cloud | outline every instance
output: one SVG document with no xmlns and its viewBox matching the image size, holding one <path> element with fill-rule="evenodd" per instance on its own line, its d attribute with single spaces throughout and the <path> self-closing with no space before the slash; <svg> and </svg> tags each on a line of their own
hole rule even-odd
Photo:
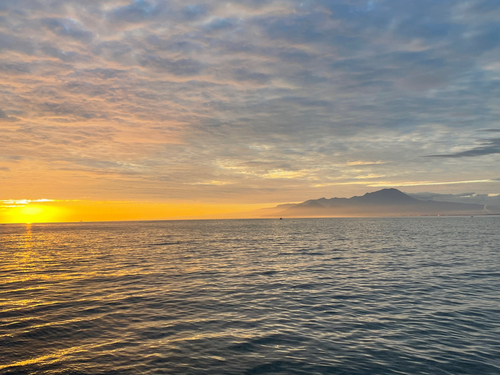
<svg viewBox="0 0 500 375">
<path fill-rule="evenodd" d="M 233 19 L 229 18 L 219 18 L 212 21 L 204 27 L 204 31 L 208 33 L 215 32 L 232 28 L 238 23 L 238 20 Z"/>
<path fill-rule="evenodd" d="M 92 40 L 93 36 L 91 32 L 85 30 L 83 26 L 78 22 L 72 19 L 46 18 L 41 20 L 41 23 L 54 33 L 59 36 L 68 37 L 79 40 L 83 41 L 88 42 Z"/>
<path fill-rule="evenodd" d="M 324 13 L 313 13 L 306 15 L 293 15 L 286 17 L 275 17 L 262 18 L 260 21 L 260 25 L 264 30 L 270 39 L 281 39 L 293 43 L 318 43 L 330 41 L 338 32 L 335 30 L 323 30 L 317 26 L 322 24 L 326 16 Z"/>
<path fill-rule="evenodd" d="M 12 116 L 10 116 L 4 111 L 0 108 L 0 121 L 18 121 L 18 119 L 16 117 Z"/>
<path fill-rule="evenodd" d="M 85 73 L 98 77 L 102 79 L 111 79 L 119 77 L 122 75 L 126 73 L 126 71 L 121 69 L 100 68 L 96 68 L 94 69 L 89 69 L 85 70 Z"/>
<path fill-rule="evenodd" d="M 500 195 L 477 194 L 473 192 L 454 194 L 447 194 L 427 192 L 423 192 L 421 193 L 409 193 L 407 194 L 417 199 L 424 200 L 429 200 L 449 202 L 462 203 L 467 203 L 489 205 L 500 206 Z"/>
<path fill-rule="evenodd" d="M 63 195 L 149 199 L 186 199 L 193 195 L 208 200 L 280 200 L 301 201 L 317 194 L 351 196 L 379 184 L 421 186 L 429 182 L 438 188 L 454 189 L 449 181 L 474 181 L 481 193 L 494 193 L 491 179 L 496 167 L 475 156 L 498 154 L 500 146 L 497 137 L 500 85 L 499 2 L 483 0 L 435 2 L 319 0 L 303 1 L 212 1 L 100 0 L 0 1 L 2 24 L 0 35 L 1 104 L 0 148 L 7 150 L 1 165 L 11 169 L 4 194 L 16 194 L 15 186 L 30 186 L 23 171 L 34 171 L 40 191 Z M 492 137 L 471 146 L 479 131 Z M 59 191 L 52 190 L 50 181 L 65 181 Z M 347 189 L 334 194 L 333 189 Z"/>
<path fill-rule="evenodd" d="M 464 151 L 451 154 L 435 155 L 429 155 L 426 157 L 456 158 L 467 157 L 472 157 L 488 155 L 495 154 L 500 154 L 500 138 L 495 138 L 482 142 L 482 146 L 476 147 L 472 149 Z"/>
<path fill-rule="evenodd" d="M 434 186 L 445 185 L 468 184 L 473 184 L 491 182 L 496 181 L 489 179 L 487 180 L 481 180 L 459 181 L 445 181 L 441 182 L 425 181 L 413 181 L 409 182 L 395 183 L 379 182 L 370 184 L 370 186 L 379 187 L 401 187 L 424 186 Z"/>
<path fill-rule="evenodd" d="M 180 13 L 181 13 L 184 20 L 193 21 L 193 20 L 197 20 L 204 16 L 208 13 L 209 8 L 207 5 L 203 4 L 196 4 L 194 5 L 188 5 L 183 8 L 182 9 Z"/>
<path fill-rule="evenodd" d="M 173 59 L 163 58 L 153 55 L 148 55 L 139 57 L 140 64 L 144 67 L 153 67 L 158 70 L 163 71 L 167 71 L 175 75 L 182 76 L 195 75 L 201 72 L 204 67 L 204 64 L 200 62 L 193 59 L 181 59 L 175 60 Z"/>
<path fill-rule="evenodd" d="M 271 79 L 271 76 L 267 74 L 259 72 L 252 71 L 244 68 L 241 68 L 233 70 L 233 78 L 238 81 L 246 81 L 253 82 L 259 84 L 263 84 L 267 82 Z"/>
<path fill-rule="evenodd" d="M 46 45 L 41 47 L 41 51 L 48 56 L 52 57 L 57 58 L 65 62 L 75 62 L 81 60 L 86 58 L 82 56 L 76 52 L 72 51 L 65 51 L 51 45 Z"/>
<path fill-rule="evenodd" d="M 203 44 L 184 40 L 175 41 L 177 40 L 162 39 L 158 35 L 152 34 L 146 38 L 147 42 L 156 48 L 162 51 L 170 51 L 176 53 L 186 53 L 199 52 L 203 51 Z"/>
<path fill-rule="evenodd" d="M 35 45 L 31 40 L 22 38 L 12 34 L 8 34 L 0 32 L 0 50 L 7 50 L 19 52 L 24 53 L 30 55 L 35 52 Z"/>
<path fill-rule="evenodd" d="M 292 62 L 296 63 L 301 64 L 311 61 L 314 57 L 314 55 L 303 51 L 298 49 L 291 48 L 285 50 L 278 53 L 278 55 L 283 61 L 288 62 Z"/>
<path fill-rule="evenodd" d="M 110 22 L 117 23 L 136 23 L 153 20 L 159 18 L 167 12 L 167 6 L 165 2 L 161 1 L 155 3 L 142 0 L 135 0 L 128 5 L 116 7 L 107 13 L 107 17 Z"/>
</svg>

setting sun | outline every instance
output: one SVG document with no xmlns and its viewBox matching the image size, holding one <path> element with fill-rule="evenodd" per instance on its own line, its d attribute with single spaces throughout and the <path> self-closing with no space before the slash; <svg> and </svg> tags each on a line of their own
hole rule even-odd
<svg viewBox="0 0 500 375">
<path fill-rule="evenodd" d="M 62 212 L 59 208 L 50 206 L 32 205 L 25 205 L 27 206 L 15 207 L 12 208 L 6 213 L 9 218 L 7 222 L 20 223 L 43 223 L 57 221 L 57 216 Z"/>
</svg>

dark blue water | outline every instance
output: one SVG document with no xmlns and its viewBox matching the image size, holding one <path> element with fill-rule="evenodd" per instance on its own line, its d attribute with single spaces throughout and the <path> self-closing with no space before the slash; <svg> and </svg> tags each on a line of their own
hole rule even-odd
<svg viewBox="0 0 500 375">
<path fill-rule="evenodd" d="M 0 225 L 0 374 L 404 374 L 500 374 L 500 217 L 427 218 L 249 220 L 32 225 Z"/>
</svg>

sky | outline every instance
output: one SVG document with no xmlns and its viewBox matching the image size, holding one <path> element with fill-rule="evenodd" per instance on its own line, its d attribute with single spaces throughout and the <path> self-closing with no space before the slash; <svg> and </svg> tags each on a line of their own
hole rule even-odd
<svg viewBox="0 0 500 375">
<path fill-rule="evenodd" d="M 348 197 L 392 186 L 409 193 L 474 194 L 493 196 L 500 193 L 500 2 L 496 0 L 392 0 L 242 1 L 0 0 L 0 222 L 24 221 L 19 209 L 34 217 L 44 210 L 44 220 L 158 218 L 225 213 L 325 197 Z M 79 215 L 48 215 L 56 207 Z"/>
</svg>

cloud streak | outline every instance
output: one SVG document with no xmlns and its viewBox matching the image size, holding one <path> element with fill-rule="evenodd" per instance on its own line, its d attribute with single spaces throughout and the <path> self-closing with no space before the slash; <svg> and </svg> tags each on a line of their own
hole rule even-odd
<svg viewBox="0 0 500 375">
<path fill-rule="evenodd" d="M 464 151 L 451 154 L 435 155 L 430 155 L 426 157 L 454 158 L 483 156 L 487 155 L 496 154 L 500 154 L 500 138 L 495 138 L 482 142 L 482 146 L 476 147 L 472 149 Z"/>
</svg>

